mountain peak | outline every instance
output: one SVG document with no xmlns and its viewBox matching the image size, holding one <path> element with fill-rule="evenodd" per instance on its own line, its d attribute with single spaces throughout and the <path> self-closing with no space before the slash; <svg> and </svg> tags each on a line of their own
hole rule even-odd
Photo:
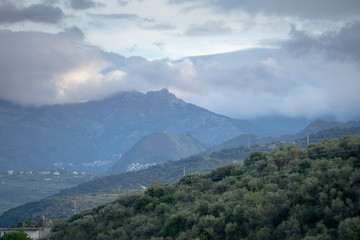
<svg viewBox="0 0 360 240">
<path fill-rule="evenodd" d="M 181 99 L 178 98 L 166 88 L 162 88 L 161 90 L 157 91 L 148 91 L 146 94 L 147 98 L 148 96 L 149 101 L 157 103 L 162 105 L 164 104 L 168 106 L 172 106 L 175 104 L 184 104 L 185 102 Z"/>
<path fill-rule="evenodd" d="M 162 93 L 166 93 L 169 94 L 169 90 L 167 88 L 163 88 L 158 92 Z"/>
<path fill-rule="evenodd" d="M 174 94 L 170 93 L 168 89 L 166 88 L 162 88 L 161 90 L 157 91 L 149 91 L 145 94 L 152 96 L 151 95 L 169 96 L 172 96 L 176 98 Z"/>
</svg>

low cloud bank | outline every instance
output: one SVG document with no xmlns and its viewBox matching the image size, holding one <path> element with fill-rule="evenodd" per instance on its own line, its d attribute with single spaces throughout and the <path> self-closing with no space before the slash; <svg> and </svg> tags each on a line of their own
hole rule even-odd
<svg viewBox="0 0 360 240">
<path fill-rule="evenodd" d="M 359 22 L 352 22 L 336 32 L 329 32 L 316 37 L 293 28 L 291 38 L 278 49 L 256 49 L 210 56 L 191 57 L 177 61 L 166 59 L 150 61 L 140 57 L 126 58 L 113 53 L 105 53 L 96 47 L 84 44 L 84 36 L 79 29 L 74 28 L 55 34 L 32 32 L 14 32 L 6 30 L 0 31 L 0 72 L 2 73 L 0 94 L 1 98 L 24 104 L 33 104 L 37 105 L 85 101 L 92 99 L 99 99 L 118 91 L 136 90 L 141 91 L 157 90 L 166 87 L 180 98 L 216 112 L 239 118 L 248 118 L 273 115 L 311 118 L 325 116 L 331 116 L 343 120 L 359 118 L 360 86 L 360 54 L 356 45 L 360 39 Z"/>
</svg>

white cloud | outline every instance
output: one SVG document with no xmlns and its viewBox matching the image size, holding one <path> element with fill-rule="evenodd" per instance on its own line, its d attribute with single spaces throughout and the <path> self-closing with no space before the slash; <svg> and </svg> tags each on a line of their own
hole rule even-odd
<svg viewBox="0 0 360 240">
<path fill-rule="evenodd" d="M 264 2 L 262 7 L 240 1 L 189 1 L 184 5 L 168 5 L 165 0 L 158 1 L 154 11 L 148 11 L 154 4 L 150 1 L 117 1 L 113 0 L 99 8 L 90 8 L 86 11 L 75 11 L 59 1 L 53 3 L 52 8 L 63 8 L 66 16 L 61 26 L 52 24 L 54 33 L 76 21 L 85 31 L 75 28 L 50 34 L 39 31 L 22 31 L 22 24 L 15 21 L 18 30 L 0 30 L 0 60 L 1 84 L 0 97 L 25 104 L 48 104 L 81 101 L 100 98 L 117 91 L 126 90 L 149 91 L 166 87 L 185 100 L 219 113 L 234 117 L 245 118 L 275 114 L 295 117 L 300 116 L 314 117 L 327 115 L 343 119 L 360 117 L 358 111 L 360 99 L 359 95 L 360 55 L 358 44 L 360 40 L 360 25 L 358 21 L 351 21 L 344 15 L 354 13 L 358 6 L 353 0 L 345 0 L 354 7 L 342 6 L 332 0 L 326 7 L 338 12 L 327 19 L 327 13 L 320 14 L 313 22 L 310 17 L 321 9 L 322 0 L 314 4 L 314 8 L 308 14 L 300 8 L 295 17 L 289 16 L 300 3 L 290 5 L 282 0 L 273 0 L 274 6 L 284 5 L 278 9 Z M 151 61 L 141 57 L 128 58 L 112 53 L 105 53 L 101 50 L 111 51 L 154 58 L 191 55 L 196 54 L 230 52 L 217 55 L 185 58 L 181 60 L 159 59 Z M 234 52 L 234 49 L 260 45 L 266 37 L 277 44 L 277 49 L 256 49 Z M 196 6 L 193 10 L 185 12 L 180 8 Z M 100 21 L 96 29 L 88 20 Z M 297 24 L 289 35 L 290 24 Z M 14 10 L 28 9 L 30 5 Z M 89 4 L 95 1 L 82 1 Z M 24 28 L 29 25 L 27 19 Z M 214 7 L 221 11 L 213 11 Z"/>
<path fill-rule="evenodd" d="M 24 32 L 0 31 L 0 71 L 2 74 L 0 81 L 1 86 L 0 93 L 1 98 L 25 104 L 35 104 L 35 105 L 82 101 L 90 99 L 103 97 L 118 90 L 119 89 L 113 88 L 115 83 L 117 86 L 125 74 L 118 70 L 104 74 L 101 71 L 111 64 L 103 60 L 98 49 L 92 46 L 82 45 L 83 35 L 78 29 L 74 28 L 57 34 L 49 34 L 34 32 Z"/>
</svg>

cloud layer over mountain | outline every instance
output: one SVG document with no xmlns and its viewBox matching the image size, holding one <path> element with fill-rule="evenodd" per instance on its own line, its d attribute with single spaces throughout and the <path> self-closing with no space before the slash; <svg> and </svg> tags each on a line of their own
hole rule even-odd
<svg viewBox="0 0 360 240">
<path fill-rule="evenodd" d="M 327 116 L 343 120 L 359 118 L 360 86 L 360 51 L 358 45 L 360 41 L 360 4 L 355 0 L 338 1 L 292 2 L 282 0 L 262 1 L 262 5 L 247 1 L 157 0 L 156 13 L 147 11 L 150 1 L 113 1 L 71 0 L 63 2 L 52 0 L 17 3 L 6 0 L 0 0 L 0 85 L 0 98 L 24 104 L 36 105 L 75 102 L 101 98 L 118 91 L 136 90 L 141 91 L 158 90 L 165 87 L 183 99 L 216 112 L 240 118 L 276 115 L 313 118 Z M 227 52 L 227 53 L 194 57 L 186 57 L 175 60 L 168 58 L 159 58 L 152 60 L 146 57 L 155 54 Z M 106 47 L 117 44 L 127 50 L 116 53 Z M 126 57 L 121 55 L 125 51 L 140 56 Z M 248 46 L 247 41 L 254 43 Z"/>
</svg>

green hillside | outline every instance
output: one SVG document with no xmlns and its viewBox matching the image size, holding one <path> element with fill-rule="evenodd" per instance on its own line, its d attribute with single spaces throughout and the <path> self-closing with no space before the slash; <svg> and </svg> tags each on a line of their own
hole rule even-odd
<svg viewBox="0 0 360 240">
<path fill-rule="evenodd" d="M 0 227 L 8 227 L 19 219 L 21 221 L 25 221 L 30 217 L 34 220 L 38 220 L 43 214 L 49 218 L 63 219 L 71 217 L 73 213 L 74 198 L 80 197 L 86 200 L 86 203 L 77 205 L 78 212 L 111 200 L 107 195 L 114 196 L 118 194 L 132 192 L 138 192 L 142 190 L 141 186 L 148 186 L 155 182 L 160 182 L 166 184 L 175 182 L 184 175 L 184 166 L 186 173 L 207 172 L 217 167 L 234 162 L 242 162 L 245 158 L 249 156 L 250 152 L 256 150 L 268 150 L 268 148 L 258 146 L 251 148 L 243 147 L 231 149 L 227 149 L 217 152 L 190 157 L 176 161 L 170 161 L 163 164 L 151 167 L 147 169 L 103 177 L 96 178 L 93 180 L 68 189 L 61 190 L 60 193 L 48 198 L 26 204 L 9 210 L 3 213 L 0 217 Z M 90 202 L 94 199 L 95 203 Z M 95 194 L 97 198 L 93 198 Z"/>
<path fill-rule="evenodd" d="M 187 134 L 172 135 L 165 132 L 156 132 L 143 138 L 138 142 L 128 151 L 109 169 L 109 173 L 113 174 L 118 173 L 146 168 L 150 165 L 163 163 L 170 160 L 177 160 L 205 151 L 205 146 L 201 143 Z"/>
<path fill-rule="evenodd" d="M 262 146 L 251 146 L 251 148 L 243 146 L 221 150 L 212 153 L 193 156 L 176 161 L 170 161 L 163 164 L 151 167 L 143 170 L 114 175 L 95 178 L 94 180 L 80 184 L 80 185 L 62 190 L 57 194 L 52 197 L 29 203 L 23 205 L 9 210 L 3 213 L 0 217 L 0 227 L 7 227 L 16 222 L 18 218 L 22 221 L 26 220 L 30 217 L 37 221 L 43 214 L 48 217 L 58 219 L 71 217 L 75 198 L 82 197 L 84 203 L 77 206 L 78 212 L 112 200 L 109 196 L 115 197 L 118 194 L 141 191 L 141 186 L 148 186 L 154 182 L 160 182 L 166 184 L 175 182 L 184 175 L 184 167 L 186 173 L 207 172 L 217 167 L 234 162 L 242 162 L 253 151 L 270 151 L 276 147 L 284 144 L 284 142 L 275 142 Z M 348 134 L 353 134 L 360 133 L 360 128 L 332 128 L 309 136 L 310 143 L 319 141 L 325 138 L 338 137 Z M 306 146 L 306 138 L 297 140 L 286 142 L 291 145 L 295 145 Z"/>
<path fill-rule="evenodd" d="M 60 222 L 53 230 L 52 239 L 308 239 L 360 239 L 360 135 L 344 137 L 340 139 L 326 140 L 318 144 L 312 144 L 304 150 L 296 146 L 281 146 L 270 152 L 252 152 L 243 164 L 231 164 L 213 170 L 209 173 L 197 173 L 184 176 L 175 183 L 169 185 L 153 184 L 143 193 L 122 195 L 118 200 L 77 214 L 67 221 Z"/>
</svg>

